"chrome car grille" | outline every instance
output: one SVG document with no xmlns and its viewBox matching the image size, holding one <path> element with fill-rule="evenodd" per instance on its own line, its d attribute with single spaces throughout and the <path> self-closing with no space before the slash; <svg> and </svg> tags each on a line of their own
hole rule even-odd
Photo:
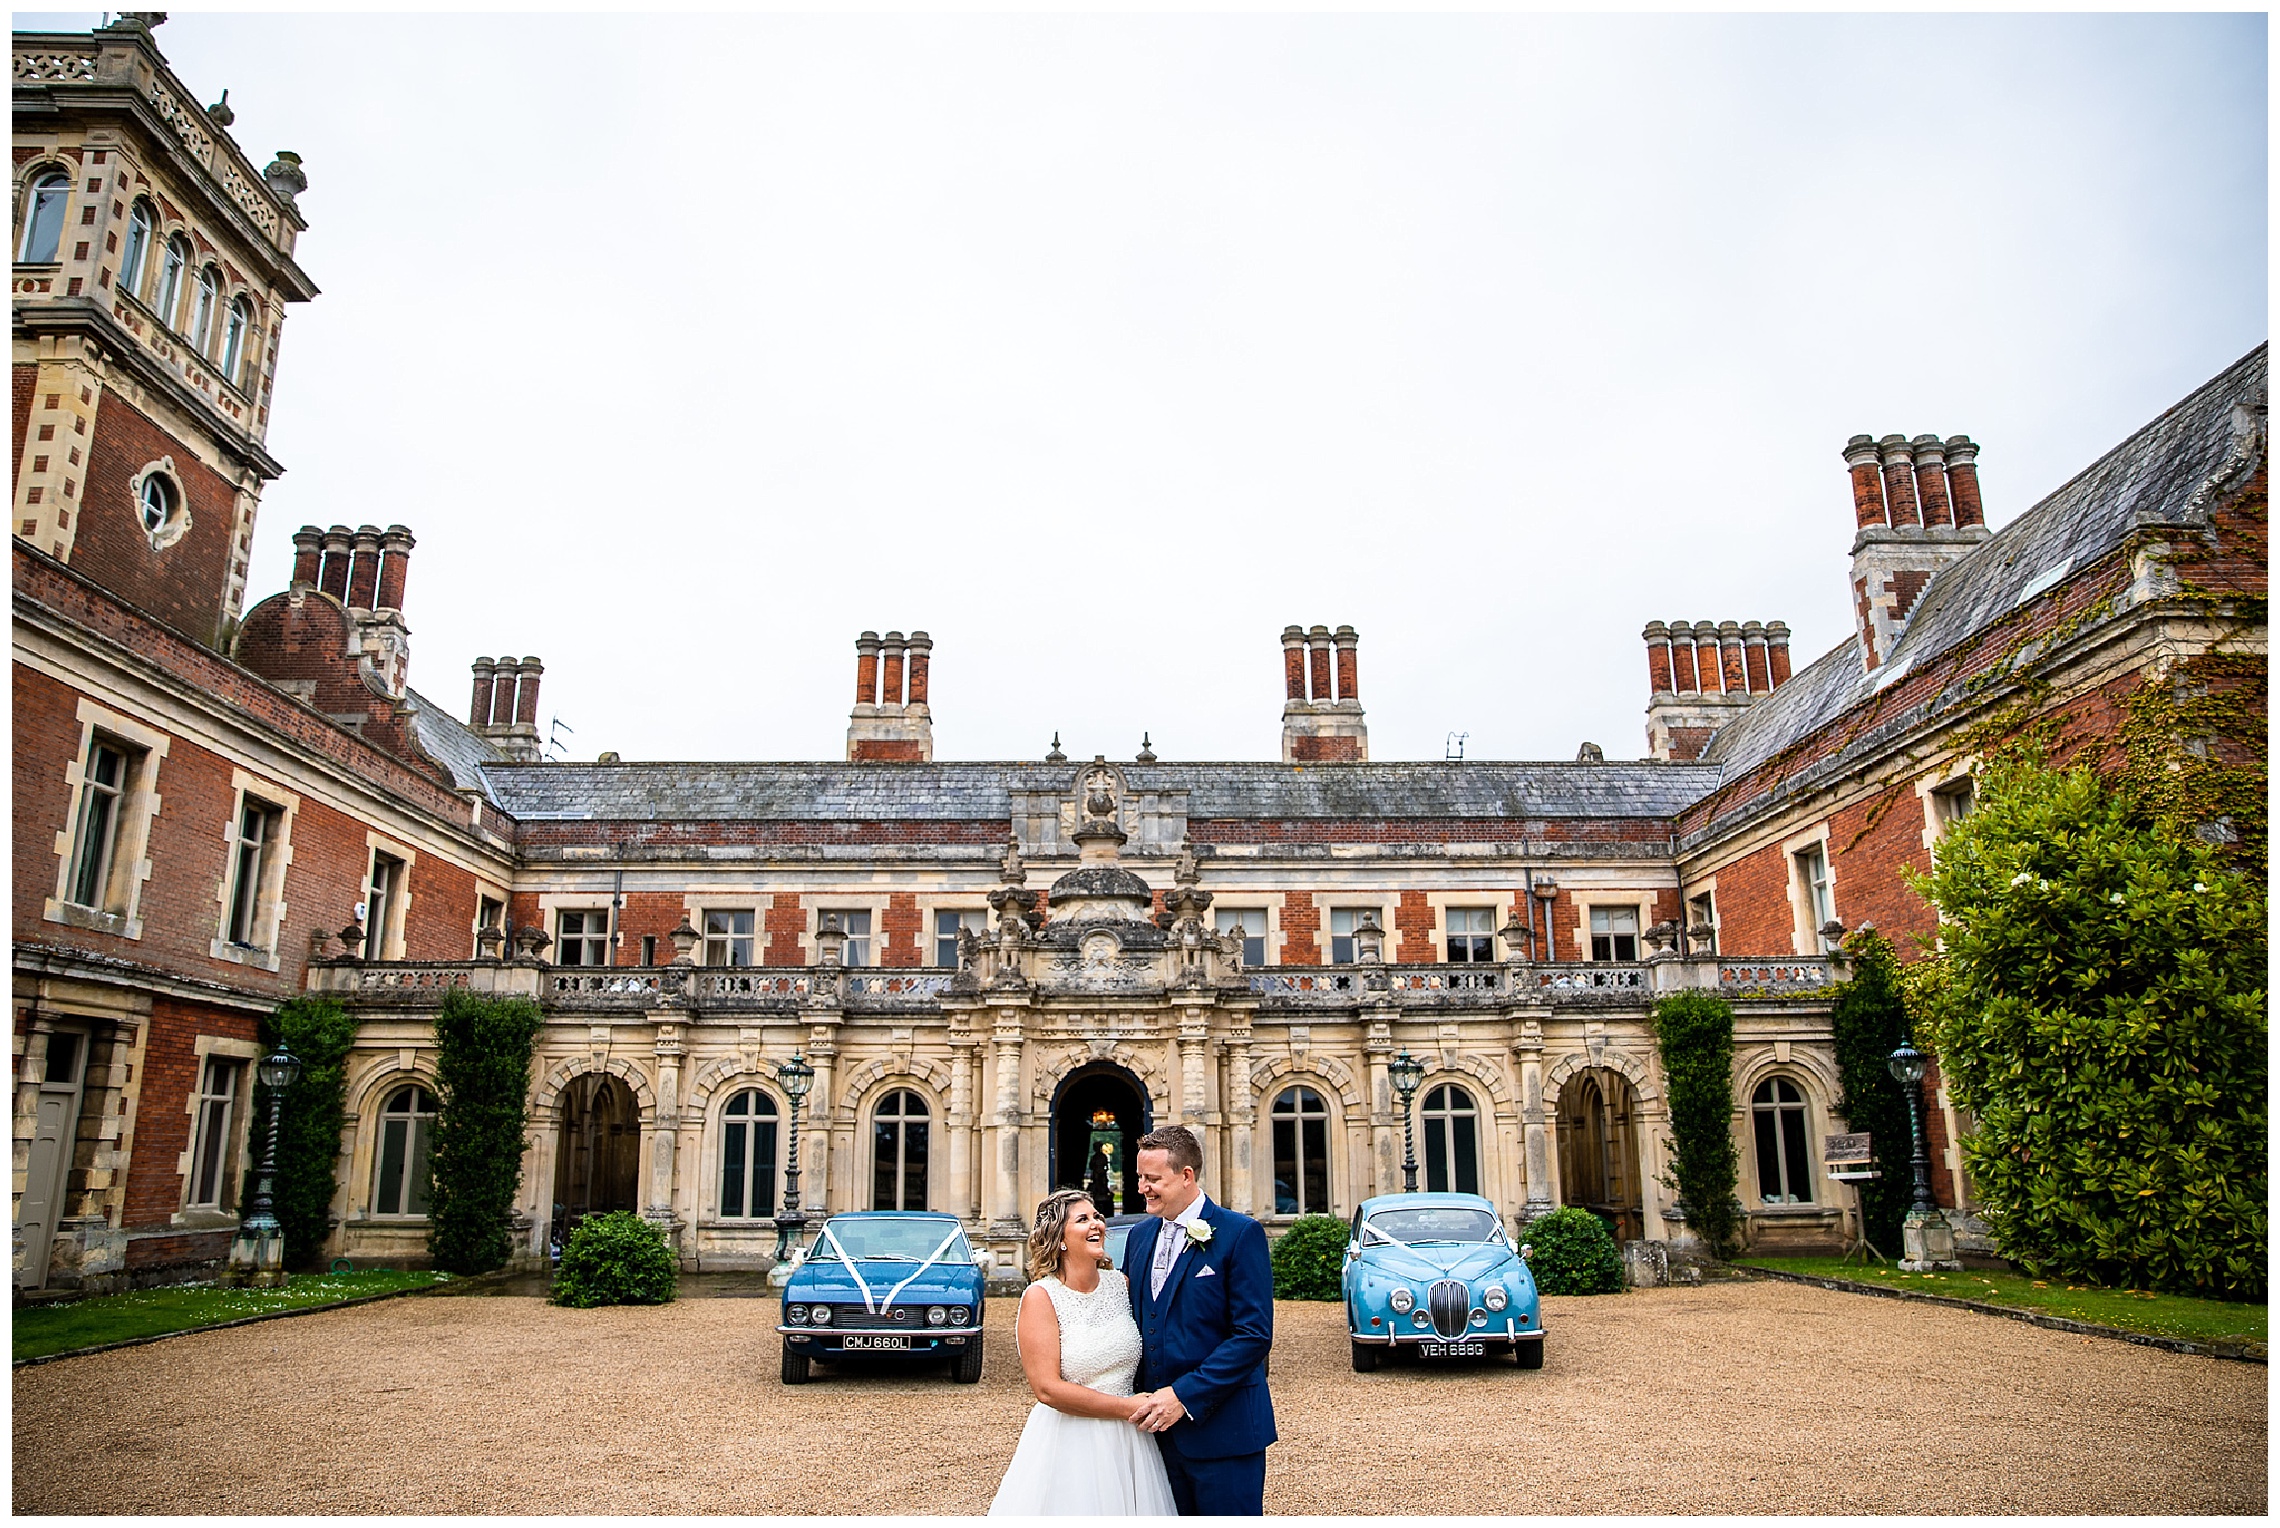
<svg viewBox="0 0 2280 1528">
<path fill-rule="evenodd" d="M 1435 1331 L 1441 1338 L 1454 1339 L 1463 1336 L 1468 1331 L 1470 1300 L 1466 1284 L 1460 1280 L 1445 1279 L 1430 1285 L 1427 1302 Z"/>
<path fill-rule="evenodd" d="M 830 1306 L 832 1319 L 828 1326 L 832 1329 L 857 1330 L 911 1330 L 925 1327 L 924 1306 L 914 1307 L 898 1305 L 888 1312 L 877 1314 L 868 1313 L 861 1304 L 834 1304 Z"/>
</svg>

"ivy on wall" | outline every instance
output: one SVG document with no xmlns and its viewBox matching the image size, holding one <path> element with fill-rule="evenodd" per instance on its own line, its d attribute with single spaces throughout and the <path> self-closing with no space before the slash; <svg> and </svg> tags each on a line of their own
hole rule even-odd
<svg viewBox="0 0 2280 1528">
<path fill-rule="evenodd" d="M 446 993 L 436 1020 L 438 1109 L 432 1153 L 429 1248 L 436 1268 L 465 1276 L 504 1267 L 513 1252 L 509 1224 L 520 1182 L 526 1139 L 531 1060 L 542 1017 L 538 1005 L 524 998 L 498 999 L 455 989 Z"/>
<path fill-rule="evenodd" d="M 337 1167 L 345 1124 L 346 1064 L 359 1021 L 330 996 L 296 997 L 260 1019 L 257 1034 L 266 1055 L 282 1044 L 302 1065 L 301 1073 L 281 1097 L 273 1209 L 283 1229 L 285 1267 L 299 1271 L 321 1268 L 331 1225 L 331 1208 L 338 1188 Z M 253 1100 L 253 1149 L 240 1205 L 249 1204 L 268 1125 L 271 1089 L 257 1083 Z"/>
<path fill-rule="evenodd" d="M 1667 1088 L 1673 1154 L 1670 1181 L 1688 1224 L 1718 1258 L 1729 1256 L 1739 1245 L 1743 1211 L 1735 1197 L 1740 1157 L 1734 1142 L 1733 1011 L 1727 1002 L 1707 992 L 1687 991 L 1664 997 L 1655 1007 L 1656 1036 Z"/>
<path fill-rule="evenodd" d="M 1841 1090 L 1836 1109 L 1854 1132 L 1868 1132 L 1879 1178 L 1858 1183 L 1864 1228 L 1871 1244 L 1888 1255 L 1897 1255 L 1902 1221 L 1912 1197 L 1913 1134 L 1904 1085 L 1890 1075 L 1889 1057 L 1913 1032 L 1901 993 L 1900 963 L 1892 943 L 1866 925 L 1843 941 L 1854 975 L 1839 987 L 1832 1009 L 1833 1040 Z"/>
</svg>

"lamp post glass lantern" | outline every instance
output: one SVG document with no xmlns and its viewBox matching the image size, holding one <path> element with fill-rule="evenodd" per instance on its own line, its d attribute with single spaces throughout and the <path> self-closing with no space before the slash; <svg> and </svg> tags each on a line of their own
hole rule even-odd
<svg viewBox="0 0 2280 1528">
<path fill-rule="evenodd" d="M 1389 1078 L 1400 1098 L 1404 1125 L 1404 1192 L 1416 1193 L 1418 1165 L 1414 1155 L 1414 1125 L 1412 1103 L 1424 1073 L 1425 1067 L 1404 1049 L 1388 1066 Z"/>
<path fill-rule="evenodd" d="M 1913 1194 L 1910 1215 L 1929 1215 L 1936 1211 L 1930 1188 L 1928 1155 L 1920 1107 L 1920 1084 L 1926 1069 L 1926 1058 L 1906 1042 L 1889 1057 L 1888 1066 L 1893 1077 L 1902 1083 L 1906 1094 L 1911 1117 Z"/>
<path fill-rule="evenodd" d="M 779 1265 L 785 1263 L 796 1247 L 805 1219 L 800 1206 L 799 1155 L 799 1127 L 802 1104 L 813 1084 L 815 1069 L 797 1051 L 791 1059 L 778 1066 L 777 1078 L 789 1102 L 789 1138 L 783 1202 L 775 1219 L 779 1235 L 775 1258 Z"/>
<path fill-rule="evenodd" d="M 257 1063 L 257 1076 L 269 1093 L 269 1115 L 266 1141 L 252 1202 L 243 1226 L 246 1230 L 264 1234 L 274 1234 L 282 1228 L 273 1211 L 275 1161 L 280 1132 L 282 1095 L 299 1077 L 303 1064 L 280 1043 L 277 1050 Z"/>
</svg>

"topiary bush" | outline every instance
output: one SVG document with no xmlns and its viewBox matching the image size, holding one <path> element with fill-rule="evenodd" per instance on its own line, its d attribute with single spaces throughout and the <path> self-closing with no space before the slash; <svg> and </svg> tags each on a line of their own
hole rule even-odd
<svg viewBox="0 0 2280 1528">
<path fill-rule="evenodd" d="M 1330 1301 L 1341 1298 L 1341 1268 L 1349 1234 L 1348 1223 L 1331 1215 L 1307 1215 L 1295 1220 L 1274 1242 L 1270 1250 L 1275 1299 Z"/>
<path fill-rule="evenodd" d="M 432 1150 L 429 1247 L 435 1268 L 469 1276 L 503 1268 L 513 1251 L 509 1229 L 525 1151 L 531 1056 L 543 1016 L 529 999 L 495 999 L 456 988 L 446 993 L 436 1021 L 438 1113 Z"/>
<path fill-rule="evenodd" d="M 2029 758 L 1990 764 L 1975 808 L 1935 846 L 1933 873 L 1914 882 L 1943 914 L 1941 980 L 1923 985 L 1937 1057 L 1952 1099 L 1978 1117 L 1960 1145 L 1987 1219 L 2004 1253 L 2033 1272 L 2119 1287 L 2262 1300 L 2267 1287 L 2267 941 L 2263 887 L 2233 870 L 2179 818 L 2151 816 L 2132 791 L 2111 789 L 2087 768 L 2056 772 Z"/>
<path fill-rule="evenodd" d="M 265 1055 L 282 1043 L 303 1065 L 294 1085 L 284 1090 L 279 1113 L 279 1135 L 272 1192 L 273 1208 L 283 1230 L 285 1267 L 295 1271 L 321 1270 L 329 1233 L 345 1119 L 345 1061 L 354 1041 L 358 1020 L 329 995 L 293 998 L 260 1020 L 257 1033 Z M 270 1090 L 257 1082 L 253 1100 L 251 1149 L 240 1204 L 251 1203 L 269 1118 Z"/>
<path fill-rule="evenodd" d="M 550 1296 L 553 1304 L 582 1308 L 610 1305 L 663 1304 L 676 1298 L 678 1262 L 661 1229 L 631 1212 L 617 1211 L 586 1216 L 571 1234 L 555 1274 Z"/>
<path fill-rule="evenodd" d="M 1606 1224 L 1599 1216 L 1580 1208 L 1564 1207 L 1528 1223 L 1521 1236 L 1531 1247 L 1528 1265 L 1541 1294 L 1592 1295 L 1621 1293 L 1625 1287 L 1623 1256 Z"/>
<path fill-rule="evenodd" d="M 1707 992 L 1689 991 L 1668 995 L 1655 1005 L 1655 1029 L 1666 1080 L 1673 1153 L 1671 1183 L 1688 1224 L 1717 1258 L 1729 1257 L 1740 1240 L 1742 1213 L 1735 1196 L 1740 1158 L 1733 1137 L 1733 1014 L 1729 1003 Z"/>
</svg>

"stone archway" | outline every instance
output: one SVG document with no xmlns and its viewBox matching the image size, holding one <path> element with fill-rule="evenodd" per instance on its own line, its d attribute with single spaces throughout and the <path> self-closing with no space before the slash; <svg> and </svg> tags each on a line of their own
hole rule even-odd
<svg viewBox="0 0 2280 1528">
<path fill-rule="evenodd" d="M 640 1147 L 640 1116 L 635 1098 L 624 1082 L 608 1072 L 584 1072 L 568 1080 L 558 1093 L 559 1131 L 554 1173 L 553 1216 L 556 1237 L 563 1238 L 585 1215 L 637 1208 Z"/>
<path fill-rule="evenodd" d="M 1588 1210 L 1606 1220 L 1618 1241 L 1640 1239 L 1645 1233 L 1638 1097 L 1628 1077 L 1609 1067 L 1587 1067 L 1576 1070 L 1559 1089 L 1556 1118 L 1557 1144 L 1563 1204 Z"/>
<path fill-rule="evenodd" d="M 1087 1188 L 1108 1199 L 1105 1213 L 1141 1213 L 1143 1206 L 1137 1189 L 1134 1153 L 1138 1141 L 1153 1125 L 1153 1111 L 1147 1089 L 1133 1072 L 1113 1061 L 1100 1060 L 1072 1069 L 1056 1086 L 1051 1106 L 1048 1148 L 1052 1188 Z"/>
</svg>

